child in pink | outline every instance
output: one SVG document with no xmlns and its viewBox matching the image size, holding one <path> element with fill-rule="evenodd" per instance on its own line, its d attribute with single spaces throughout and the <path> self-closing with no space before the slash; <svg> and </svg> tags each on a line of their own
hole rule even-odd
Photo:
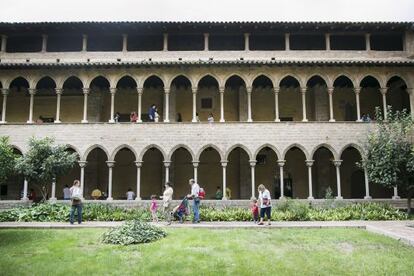
<svg viewBox="0 0 414 276">
<path fill-rule="evenodd" d="M 151 198 L 152 201 L 151 202 L 150 209 L 152 217 L 152 221 L 154 222 L 158 222 L 157 212 L 158 206 L 158 204 L 156 198 L 157 198 L 156 195 L 152 195 Z"/>
<path fill-rule="evenodd" d="M 257 201 L 257 199 L 256 198 L 252 198 L 251 201 L 251 210 L 254 222 L 255 223 L 257 223 L 258 222 L 259 212 Z"/>
</svg>

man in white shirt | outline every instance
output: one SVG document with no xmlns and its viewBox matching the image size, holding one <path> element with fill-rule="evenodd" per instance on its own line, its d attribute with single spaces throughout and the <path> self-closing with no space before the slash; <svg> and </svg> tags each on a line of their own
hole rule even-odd
<svg viewBox="0 0 414 276">
<path fill-rule="evenodd" d="M 200 222 L 199 217 L 199 210 L 200 200 L 199 196 L 200 186 L 196 183 L 194 179 L 190 179 L 189 181 L 189 185 L 191 185 L 191 194 L 190 194 L 186 197 L 192 198 L 193 200 L 193 208 L 194 218 L 193 223 L 198 223 Z"/>
<path fill-rule="evenodd" d="M 64 200 L 70 200 L 71 196 L 71 193 L 69 188 L 68 185 L 65 185 L 65 188 L 63 190 L 63 196 Z"/>
<path fill-rule="evenodd" d="M 126 194 L 127 200 L 134 200 L 135 194 L 132 190 L 133 189 L 129 188 Z"/>
</svg>

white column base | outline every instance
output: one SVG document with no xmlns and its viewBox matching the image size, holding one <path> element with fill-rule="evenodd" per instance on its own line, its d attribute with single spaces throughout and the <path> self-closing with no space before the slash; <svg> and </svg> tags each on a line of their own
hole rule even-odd
<svg viewBox="0 0 414 276">
<path fill-rule="evenodd" d="M 337 120 L 333 119 L 330 119 L 329 122 L 335 122 Z"/>
<path fill-rule="evenodd" d="M 314 197 L 308 197 L 307 200 L 314 200 Z"/>
<path fill-rule="evenodd" d="M 225 197 L 223 197 L 222 200 L 229 200 Z"/>
<path fill-rule="evenodd" d="M 49 201 L 51 203 L 56 203 L 57 202 L 57 198 L 55 196 L 54 198 L 50 198 Z"/>
<path fill-rule="evenodd" d="M 248 119 L 247 122 L 253 122 L 253 120 L 252 119 Z"/>
<path fill-rule="evenodd" d="M 171 122 L 169 121 L 171 120 L 165 120 L 162 122 L 167 123 Z"/>
<path fill-rule="evenodd" d="M 110 123 L 115 123 L 114 119 L 111 119 L 107 122 Z"/>
<path fill-rule="evenodd" d="M 399 196 L 392 196 L 392 199 L 395 200 L 401 199 L 401 197 Z"/>
<path fill-rule="evenodd" d="M 109 197 L 105 200 L 109 201 L 113 201 L 113 198 L 111 197 Z"/>
<path fill-rule="evenodd" d="M 285 199 L 285 196 L 281 196 L 280 195 L 279 200 L 281 200 Z"/>
<path fill-rule="evenodd" d="M 280 119 L 275 119 L 274 122 L 281 122 Z"/>
<path fill-rule="evenodd" d="M 56 120 L 55 119 L 54 123 L 58 124 L 62 122 L 60 120 Z"/>
<path fill-rule="evenodd" d="M 308 122 L 308 119 L 303 119 L 302 122 Z"/>
<path fill-rule="evenodd" d="M 34 122 L 29 120 L 28 119 L 27 124 L 33 124 Z"/>
<path fill-rule="evenodd" d="M 29 200 L 29 198 L 25 196 L 26 197 L 21 198 L 21 201 L 26 202 L 30 201 Z"/>
<path fill-rule="evenodd" d="M 193 120 L 190 122 L 195 123 L 198 121 L 196 119 L 191 119 Z"/>
<path fill-rule="evenodd" d="M 142 123 L 142 120 L 140 119 L 135 122 L 137 123 Z"/>
<path fill-rule="evenodd" d="M 226 121 L 224 119 L 220 119 L 219 123 L 220 122 L 222 123 Z"/>
<path fill-rule="evenodd" d="M 362 119 L 357 119 L 356 122 L 363 122 Z"/>
<path fill-rule="evenodd" d="M 140 201 L 142 199 L 140 197 L 136 197 L 135 200 L 136 201 Z"/>
<path fill-rule="evenodd" d="M 373 198 L 370 196 L 364 196 L 365 201 L 366 200 L 369 200 Z"/>
<path fill-rule="evenodd" d="M 0 124 L 6 124 L 8 122 L 4 121 L 0 121 Z"/>
<path fill-rule="evenodd" d="M 335 199 L 338 200 L 343 200 L 343 197 L 341 196 L 336 196 Z"/>
<path fill-rule="evenodd" d="M 84 124 L 88 123 L 88 120 L 83 120 L 80 122 Z"/>
</svg>

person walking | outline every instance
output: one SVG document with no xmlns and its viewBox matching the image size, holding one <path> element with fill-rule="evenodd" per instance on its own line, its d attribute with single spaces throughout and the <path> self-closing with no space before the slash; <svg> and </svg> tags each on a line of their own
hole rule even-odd
<svg viewBox="0 0 414 276">
<path fill-rule="evenodd" d="M 268 223 L 268 225 L 271 225 L 271 198 L 269 190 L 265 188 L 266 187 L 262 184 L 261 183 L 258 187 L 259 196 L 260 204 L 260 221 L 257 225 L 263 225 L 264 216 L 266 215 Z"/>
<path fill-rule="evenodd" d="M 171 217 L 171 203 L 173 194 L 173 190 L 172 185 L 170 182 L 166 182 L 165 185 L 165 189 L 161 198 L 163 201 L 163 213 L 164 213 L 167 224 L 168 225 L 172 224 L 171 223 L 172 218 Z"/>
<path fill-rule="evenodd" d="M 80 188 L 80 182 L 79 180 L 75 180 L 72 187 L 70 189 L 71 199 L 72 203 L 70 215 L 70 224 L 74 224 L 74 217 L 75 209 L 77 212 L 77 216 L 78 224 L 82 224 L 82 192 Z"/>
<path fill-rule="evenodd" d="M 156 105 L 154 104 L 152 104 L 149 109 L 148 114 L 149 120 L 150 122 L 154 122 L 155 118 Z"/>
<path fill-rule="evenodd" d="M 198 184 L 196 183 L 194 179 L 190 179 L 189 182 L 190 187 L 191 185 L 191 194 L 187 195 L 188 198 L 192 198 L 193 200 L 193 215 L 194 213 L 193 223 L 200 223 L 199 214 L 199 210 L 200 200 L 199 196 L 200 188 Z"/>
</svg>

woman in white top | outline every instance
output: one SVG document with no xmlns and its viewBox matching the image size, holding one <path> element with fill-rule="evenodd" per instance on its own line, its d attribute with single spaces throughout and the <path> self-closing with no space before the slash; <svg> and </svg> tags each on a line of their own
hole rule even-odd
<svg viewBox="0 0 414 276">
<path fill-rule="evenodd" d="M 260 221 L 257 225 L 264 225 L 263 220 L 266 213 L 266 215 L 268 221 L 268 225 L 271 225 L 271 198 L 270 193 L 265 187 L 262 183 L 258 187 L 259 196 L 260 204 Z"/>
<path fill-rule="evenodd" d="M 166 182 L 165 185 L 165 189 L 163 193 L 163 196 L 161 196 L 161 199 L 163 199 L 163 212 L 164 212 L 167 223 L 167 225 L 170 225 L 171 223 L 171 209 L 170 207 L 172 199 L 173 194 L 173 190 L 172 186 L 170 182 Z"/>
<path fill-rule="evenodd" d="M 75 209 L 77 212 L 77 219 L 79 224 L 81 224 L 82 220 L 82 192 L 80 186 L 80 181 L 75 179 L 73 185 L 70 189 L 72 203 L 70 215 L 70 223 L 73 224 L 74 222 L 74 217 Z"/>
</svg>

